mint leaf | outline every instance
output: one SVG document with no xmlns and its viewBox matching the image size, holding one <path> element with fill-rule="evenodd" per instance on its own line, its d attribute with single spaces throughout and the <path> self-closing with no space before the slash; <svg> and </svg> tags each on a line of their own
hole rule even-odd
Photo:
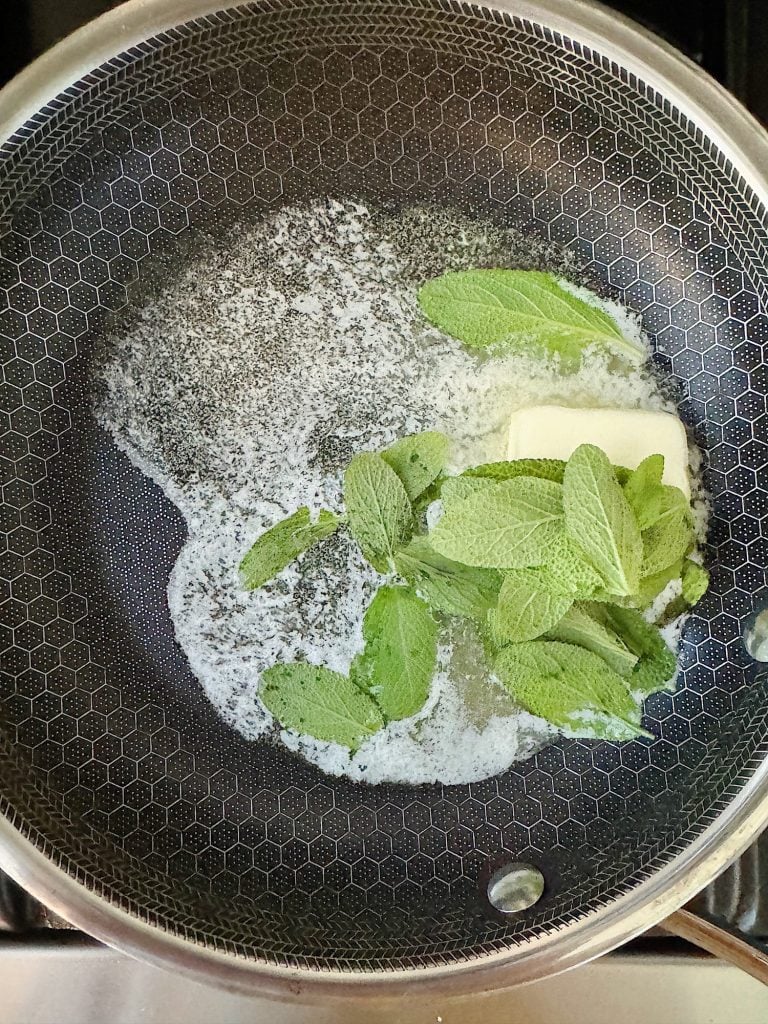
<svg viewBox="0 0 768 1024">
<path fill-rule="evenodd" d="M 495 671 L 503 685 L 526 710 L 560 728 L 582 737 L 624 740 L 647 734 L 641 729 L 639 709 L 628 691 L 626 682 L 597 655 L 580 647 L 555 641 L 536 640 L 504 647 L 495 660 Z"/>
<path fill-rule="evenodd" d="M 509 570 L 505 575 L 501 587 L 496 608 L 489 611 L 488 618 L 492 639 L 498 646 L 532 640 L 545 633 L 561 619 L 571 606 L 574 598 L 551 593 L 547 586 L 548 574 L 546 570 L 531 568 Z"/>
<path fill-rule="evenodd" d="M 676 488 L 667 486 L 663 488 L 662 504 L 654 523 L 642 532 L 643 551 L 642 573 L 643 577 L 654 576 L 683 557 L 693 545 L 694 541 L 692 518 L 688 502 L 683 493 Z"/>
<path fill-rule="evenodd" d="M 635 515 L 638 525 L 642 530 L 653 524 L 659 517 L 663 510 L 664 490 L 661 482 L 664 469 L 664 457 L 660 454 L 649 456 L 640 463 L 636 469 L 632 471 L 623 487 L 624 493 Z"/>
<path fill-rule="evenodd" d="M 484 464 L 466 469 L 461 476 L 493 479 L 498 481 L 510 479 L 520 476 L 531 476 L 562 483 L 566 463 L 562 460 L 542 458 L 538 459 L 529 458 L 509 461 L 502 461 Z"/>
<path fill-rule="evenodd" d="M 581 445 L 572 453 L 565 470 L 563 488 L 566 532 L 577 542 L 602 577 L 608 591 L 621 595 L 631 595 L 638 589 L 643 552 L 643 542 L 634 515 L 605 453 L 593 445 Z"/>
<path fill-rule="evenodd" d="M 377 571 L 384 573 L 389 572 L 395 551 L 407 543 L 413 531 L 413 512 L 405 487 L 396 473 L 378 454 L 362 453 L 352 459 L 344 475 L 344 497 L 350 530 L 366 558 Z"/>
<path fill-rule="evenodd" d="M 646 354 L 640 347 L 624 338 L 616 322 L 604 312 L 576 297 L 559 284 L 552 275 L 536 271 L 492 269 L 449 272 L 425 284 L 419 291 L 419 302 L 428 319 L 441 330 L 472 348 L 484 349 L 502 345 L 506 349 L 534 346 L 562 355 L 568 362 L 578 362 L 585 347 L 598 343 L 634 363 L 643 362 Z"/>
<path fill-rule="evenodd" d="M 339 527 L 341 518 L 326 510 L 321 510 L 315 522 L 311 521 L 309 509 L 303 506 L 290 516 L 269 529 L 259 537 L 241 561 L 239 568 L 245 589 L 250 590 L 256 589 L 274 577 L 292 561 L 315 544 L 333 534 Z"/>
<path fill-rule="evenodd" d="M 435 480 L 444 468 L 450 445 L 450 439 L 440 432 L 428 431 L 422 433 L 405 437 L 395 442 L 392 446 L 381 453 L 381 457 L 395 472 L 403 483 L 409 499 L 414 502 Z"/>
<path fill-rule="evenodd" d="M 632 692 L 645 697 L 667 687 L 675 675 L 677 664 L 676 656 L 667 646 L 658 628 L 645 620 L 641 614 L 635 610 L 614 605 L 591 606 L 591 611 L 620 636 L 628 649 L 638 656 L 638 663 L 627 681 Z"/>
<path fill-rule="evenodd" d="M 469 617 L 482 622 L 490 608 L 495 604 L 501 584 L 501 576 L 496 570 L 468 567 L 438 554 L 424 537 L 415 537 L 407 547 L 395 554 L 395 565 L 398 573 L 413 586 L 416 591 L 434 609 L 445 614 Z"/>
<path fill-rule="evenodd" d="M 467 565 L 491 568 L 519 568 L 544 563 L 549 547 L 562 528 L 562 486 L 553 482 L 529 477 L 519 477 L 512 480 L 496 483 L 446 509 L 430 536 L 430 543 L 435 550 L 447 557 Z"/>
<path fill-rule="evenodd" d="M 638 661 L 638 656 L 629 650 L 615 631 L 607 626 L 601 619 L 590 612 L 588 605 L 577 601 L 565 614 L 561 620 L 548 631 L 547 638 L 577 645 L 591 651 L 600 657 L 616 672 L 622 676 L 629 676 Z"/>
<path fill-rule="evenodd" d="M 363 625 L 364 651 L 354 659 L 350 671 L 351 680 L 361 689 L 371 694 L 388 720 L 399 720 L 415 714 L 426 701 L 436 665 L 438 627 L 426 604 L 410 588 L 383 586 L 375 595 L 365 615 Z"/>
<path fill-rule="evenodd" d="M 682 595 L 687 604 L 693 608 L 704 595 L 709 585 L 709 573 L 703 566 L 686 557 L 682 569 Z"/>
<path fill-rule="evenodd" d="M 283 727 L 320 740 L 336 743 L 354 750 L 383 726 L 383 718 L 374 700 L 358 688 L 347 677 L 323 667 L 302 663 L 274 665 L 262 673 L 259 695 L 263 703 Z"/>
</svg>

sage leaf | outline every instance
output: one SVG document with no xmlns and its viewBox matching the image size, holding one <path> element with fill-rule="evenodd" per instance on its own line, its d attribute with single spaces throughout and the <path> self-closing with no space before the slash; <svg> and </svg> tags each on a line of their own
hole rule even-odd
<svg viewBox="0 0 768 1024">
<path fill-rule="evenodd" d="M 435 431 L 429 431 L 405 437 L 395 442 L 392 446 L 381 453 L 381 457 L 397 474 L 404 486 L 409 499 L 413 502 L 434 482 L 444 468 L 450 446 L 450 439 L 445 435 Z"/>
<path fill-rule="evenodd" d="M 438 554 L 431 546 L 426 537 L 414 537 L 407 547 L 395 554 L 395 566 L 397 571 L 434 610 L 450 615 L 464 616 L 482 622 L 496 601 L 501 584 L 501 575 L 496 570 L 466 566 Z"/>
<path fill-rule="evenodd" d="M 545 565 L 549 572 L 550 589 L 555 593 L 570 595 L 573 599 L 590 597 L 603 586 L 602 578 L 589 562 L 584 552 L 575 541 L 564 532 L 555 537 L 548 551 Z"/>
<path fill-rule="evenodd" d="M 405 487 L 395 471 L 378 454 L 362 453 L 352 459 L 344 475 L 344 498 L 350 531 L 360 547 L 364 556 L 377 571 L 384 573 L 390 571 L 395 552 L 407 543 L 413 531 L 414 521 L 412 508 Z"/>
<path fill-rule="evenodd" d="M 664 490 L 661 482 L 664 469 L 664 455 L 650 455 L 640 463 L 636 469 L 632 471 L 623 487 L 624 493 L 634 513 L 639 527 L 644 530 L 655 522 L 663 512 Z"/>
<path fill-rule="evenodd" d="M 687 604 L 692 607 L 696 605 L 704 595 L 709 585 L 709 574 L 705 567 L 686 557 L 682 567 L 682 595 Z"/>
<path fill-rule="evenodd" d="M 638 661 L 638 656 L 628 649 L 618 634 L 606 625 L 602 618 L 591 613 L 588 605 L 578 602 L 573 604 L 560 620 L 547 633 L 547 638 L 577 645 L 591 651 L 600 657 L 619 675 L 625 677 L 631 674 Z"/>
<path fill-rule="evenodd" d="M 584 349 L 593 344 L 600 345 L 638 365 L 647 356 L 643 349 L 625 338 L 615 321 L 600 309 L 587 303 L 567 290 L 550 274 L 528 270 L 489 269 L 449 272 L 426 283 L 419 291 L 419 301 L 426 316 L 436 327 L 472 348 L 481 349 L 496 347 L 508 350 L 533 346 L 561 355 L 568 362 L 578 362 Z"/>
<path fill-rule="evenodd" d="M 627 682 L 632 692 L 643 698 L 662 689 L 669 689 L 677 667 L 677 657 L 667 646 L 659 629 L 648 621 L 636 610 L 608 604 L 591 606 L 591 610 L 608 626 L 618 633 L 629 650 L 638 656 L 638 662 Z"/>
<path fill-rule="evenodd" d="M 681 559 L 691 548 L 694 542 L 692 519 L 689 503 L 681 491 L 677 488 L 666 486 L 661 501 L 661 506 L 652 525 L 642 532 L 643 552 L 642 573 L 644 577 L 657 575 L 670 565 Z"/>
<path fill-rule="evenodd" d="M 349 675 L 355 685 L 372 696 L 387 719 L 398 720 L 412 716 L 425 704 L 436 665 L 438 626 L 427 605 L 409 587 L 385 586 L 377 591 L 365 615 L 363 625 L 364 651 L 353 660 Z"/>
<path fill-rule="evenodd" d="M 584 444 L 578 447 L 569 459 L 565 470 L 563 487 L 566 532 L 581 548 L 602 577 L 607 591 L 621 595 L 632 595 L 638 588 L 643 554 L 643 543 L 637 522 L 607 457 L 598 447 Z"/>
<path fill-rule="evenodd" d="M 681 576 L 681 593 L 670 601 L 665 608 L 660 619 L 662 624 L 670 622 L 697 604 L 707 590 L 709 583 L 709 573 L 704 567 L 691 559 L 687 558 L 677 563 L 678 569 L 677 575 Z"/>
<path fill-rule="evenodd" d="M 290 516 L 273 526 L 259 537 L 241 561 L 239 568 L 244 588 L 248 590 L 256 589 L 272 579 L 296 558 L 311 547 L 333 534 L 341 523 L 340 517 L 326 510 L 321 510 L 316 520 L 312 523 L 308 507 L 302 507 Z"/>
<path fill-rule="evenodd" d="M 430 543 L 438 553 L 466 565 L 490 568 L 517 568 L 543 564 L 553 541 L 563 529 L 562 486 L 554 482 L 530 477 L 519 477 L 514 479 L 496 483 L 446 509 L 430 535 Z"/>
<path fill-rule="evenodd" d="M 499 646 L 531 640 L 545 633 L 560 620 L 573 603 L 573 597 L 554 594 L 547 588 L 547 570 L 531 568 L 510 570 L 505 574 L 499 594 L 497 606 L 489 611 L 488 621 L 493 641 Z"/>
<path fill-rule="evenodd" d="M 678 559 L 657 573 L 649 576 L 641 577 L 636 604 L 640 608 L 648 607 L 672 580 L 680 577 L 683 569 L 683 559 Z M 614 600 L 609 597 L 609 601 Z"/>
<path fill-rule="evenodd" d="M 562 460 L 543 458 L 536 459 L 529 458 L 515 460 L 494 462 L 484 464 L 464 470 L 462 476 L 484 478 L 500 481 L 514 478 L 520 476 L 531 476 L 562 483 L 566 463 Z"/>
<path fill-rule="evenodd" d="M 497 656 L 494 664 L 495 672 L 504 686 L 525 709 L 555 726 L 582 737 L 624 740 L 648 734 L 640 727 L 640 710 L 628 691 L 626 681 L 609 667 L 601 657 L 581 647 L 556 641 L 536 640 L 505 647 Z"/>
<path fill-rule="evenodd" d="M 323 667 L 302 663 L 274 665 L 262 673 L 259 695 L 263 703 L 283 727 L 320 740 L 336 743 L 353 751 L 384 725 L 383 717 L 375 701 L 345 676 Z"/>
<path fill-rule="evenodd" d="M 494 487 L 495 482 L 489 479 L 477 477 L 456 476 L 447 478 L 443 481 L 440 496 L 443 503 L 443 508 L 447 509 L 455 505 L 459 502 L 490 487 Z"/>
</svg>

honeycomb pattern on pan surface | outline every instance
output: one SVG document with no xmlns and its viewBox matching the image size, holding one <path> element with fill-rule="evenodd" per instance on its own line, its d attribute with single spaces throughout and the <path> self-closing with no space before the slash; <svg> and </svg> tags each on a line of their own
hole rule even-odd
<svg viewBox="0 0 768 1024">
<path fill-rule="evenodd" d="M 5 353 L 0 391 L 3 547 L 0 556 L 1 707 L 0 778 L 5 810 L 21 829 L 79 879 L 114 903 L 198 942 L 279 963 L 380 970 L 465 959 L 540 935 L 599 908 L 670 860 L 715 818 L 762 759 L 768 739 L 763 682 L 741 650 L 740 623 L 766 585 L 768 432 L 763 212 L 735 174 L 669 106 L 574 44 L 511 18 L 482 18 L 462 5 L 410 1 L 339 8 L 300 2 L 242 8 L 181 27 L 113 60 L 47 107 L 5 146 L 0 201 L 0 332 Z M 562 740 L 496 778 L 463 787 L 367 787 L 327 779 L 283 750 L 245 743 L 217 720 L 173 640 L 164 587 L 185 533 L 179 514 L 96 427 L 89 410 L 88 365 L 96 340 L 120 323 L 187 259 L 196 235 L 285 204 L 329 194 L 392 204 L 449 203 L 559 242 L 581 259 L 602 291 L 640 311 L 656 345 L 656 359 L 683 388 L 682 413 L 707 455 L 706 482 L 714 497 L 712 590 L 685 629 L 679 692 L 654 696 L 646 706 L 656 741 L 619 746 Z M 479 897 L 479 879 L 504 855 L 541 864 L 551 884 L 539 908 L 509 925 L 490 919 Z"/>
</svg>

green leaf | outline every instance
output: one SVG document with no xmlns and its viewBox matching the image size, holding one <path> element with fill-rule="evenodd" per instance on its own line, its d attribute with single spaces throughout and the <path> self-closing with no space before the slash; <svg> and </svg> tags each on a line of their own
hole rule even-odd
<svg viewBox="0 0 768 1024">
<path fill-rule="evenodd" d="M 395 442 L 392 446 L 381 453 L 381 457 L 397 474 L 404 486 L 409 499 L 414 501 L 433 483 L 444 468 L 450 445 L 450 439 L 445 435 L 435 431 L 429 431 L 405 437 Z"/>
<path fill-rule="evenodd" d="M 496 608 L 489 611 L 488 620 L 493 640 L 498 645 L 532 640 L 545 633 L 560 620 L 572 604 L 573 597 L 554 594 L 547 588 L 547 571 L 533 568 L 509 570 L 504 576 Z"/>
<path fill-rule="evenodd" d="M 603 580 L 587 559 L 585 554 L 576 542 L 563 532 L 554 539 L 548 551 L 545 565 L 549 572 L 552 583 L 551 592 L 570 595 L 574 598 L 590 597 L 603 586 Z"/>
<path fill-rule="evenodd" d="M 622 676 L 629 676 L 638 661 L 638 656 L 629 650 L 614 630 L 609 628 L 599 617 L 591 613 L 588 605 L 577 602 L 568 610 L 560 621 L 548 631 L 547 638 L 577 645 L 591 651 L 602 658 L 615 672 Z"/>
<path fill-rule="evenodd" d="M 623 489 L 641 530 L 645 529 L 657 520 L 663 510 L 663 498 L 664 492 L 661 481 L 664 469 L 664 455 L 656 454 L 645 458 L 630 475 Z"/>
<path fill-rule="evenodd" d="M 563 529 L 562 510 L 562 486 L 554 482 L 530 477 L 520 477 L 494 484 L 446 509 L 430 536 L 430 543 L 435 550 L 447 557 L 467 565 L 491 568 L 515 568 L 544 564 L 552 542 Z"/>
<path fill-rule="evenodd" d="M 602 310 L 581 300 L 562 287 L 552 275 L 536 271 L 492 269 L 449 272 L 425 284 L 419 291 L 419 302 L 428 319 L 441 330 L 472 348 L 484 349 L 495 346 L 511 349 L 535 346 L 562 355 L 568 362 L 578 362 L 585 347 L 597 343 L 635 363 L 642 363 L 646 354 L 640 347 L 624 338 L 616 322 Z"/>
<path fill-rule="evenodd" d="M 663 487 L 664 494 L 659 514 L 652 525 L 642 532 L 643 550 L 642 575 L 646 577 L 656 575 L 683 557 L 693 546 L 694 538 L 691 512 L 687 499 L 676 487 Z"/>
<path fill-rule="evenodd" d="M 495 486 L 495 482 L 489 479 L 460 476 L 446 478 L 443 482 L 440 495 L 444 510 L 473 495 Z"/>
<path fill-rule="evenodd" d="M 341 518 L 326 510 L 321 510 L 315 522 L 311 521 L 309 509 L 303 506 L 293 514 L 272 527 L 259 537 L 242 560 L 239 567 L 245 589 L 250 590 L 256 589 L 274 577 L 296 558 L 312 546 L 333 534 L 339 527 Z"/>
<path fill-rule="evenodd" d="M 572 454 L 566 466 L 563 488 L 566 531 L 584 551 L 592 564 L 602 576 L 606 589 L 620 595 L 631 595 L 638 589 L 643 552 L 642 538 L 633 513 L 605 453 L 593 445 L 581 445 Z"/>
<path fill-rule="evenodd" d="M 430 545 L 426 537 L 414 537 L 407 547 L 395 554 L 395 565 L 398 573 L 414 587 L 417 592 L 434 610 L 450 615 L 464 616 L 483 622 L 490 608 L 495 604 L 501 584 L 501 575 L 494 570 L 466 566 L 438 554 Z"/>
<path fill-rule="evenodd" d="M 628 681 L 631 691 L 644 697 L 668 687 L 676 672 L 677 662 L 676 656 L 667 646 L 658 628 L 645 620 L 638 611 L 613 605 L 591 606 L 592 612 L 619 635 L 630 651 L 637 655 L 639 660 Z"/>
<path fill-rule="evenodd" d="M 440 474 L 418 497 L 412 504 L 415 516 L 420 516 L 424 514 L 429 506 L 434 502 L 440 499 L 443 485 L 449 477 Z"/>
<path fill-rule="evenodd" d="M 384 725 L 381 713 L 374 700 L 362 691 L 347 677 L 323 667 L 302 663 L 274 665 L 262 673 L 259 695 L 265 706 L 285 728 L 325 741 L 337 743 L 354 751 Z"/>
<path fill-rule="evenodd" d="M 702 565 L 686 557 L 682 569 L 682 595 L 689 606 L 693 607 L 701 600 L 709 586 L 709 573 Z"/>
<path fill-rule="evenodd" d="M 520 476 L 531 476 L 562 483 L 566 463 L 562 460 L 541 458 L 537 459 L 531 458 L 507 461 L 502 461 L 484 464 L 464 470 L 462 476 L 469 477 L 487 478 L 499 481 L 510 479 Z"/>
<path fill-rule="evenodd" d="M 677 575 L 681 576 L 682 592 L 670 601 L 664 609 L 659 621 L 662 625 L 670 622 L 698 603 L 708 588 L 709 582 L 709 574 L 705 568 L 687 557 L 685 560 L 677 563 L 678 569 Z"/>
<path fill-rule="evenodd" d="M 657 573 L 641 578 L 636 603 L 639 608 L 648 607 L 672 580 L 680 577 L 683 566 L 682 559 L 678 559 Z"/>
<path fill-rule="evenodd" d="M 395 552 L 407 543 L 413 531 L 413 512 L 405 487 L 396 473 L 378 454 L 362 453 L 352 459 L 344 475 L 344 497 L 350 530 L 366 558 L 378 572 L 389 572 Z"/>
<path fill-rule="evenodd" d="M 363 625 L 364 651 L 354 659 L 349 673 L 355 684 L 374 698 L 388 720 L 397 720 L 409 717 L 417 712 L 426 701 L 436 665 L 438 627 L 426 604 L 410 588 L 385 586 L 376 593 L 365 615 Z"/>
<path fill-rule="evenodd" d="M 640 728 L 640 713 L 627 688 L 626 681 L 609 667 L 601 657 L 578 646 L 555 641 L 535 640 L 505 647 L 495 659 L 495 670 L 501 682 L 526 710 L 558 727 L 584 737 L 624 740 L 647 734 Z"/>
</svg>

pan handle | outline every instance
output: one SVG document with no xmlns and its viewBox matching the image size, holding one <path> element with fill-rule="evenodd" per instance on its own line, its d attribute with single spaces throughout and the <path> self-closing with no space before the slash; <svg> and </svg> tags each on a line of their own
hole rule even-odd
<svg viewBox="0 0 768 1024">
<path fill-rule="evenodd" d="M 660 926 L 666 931 L 679 937 L 736 966 L 764 984 L 768 986 L 768 951 L 741 933 L 709 918 L 693 911 L 683 908 L 668 916 Z"/>
</svg>

